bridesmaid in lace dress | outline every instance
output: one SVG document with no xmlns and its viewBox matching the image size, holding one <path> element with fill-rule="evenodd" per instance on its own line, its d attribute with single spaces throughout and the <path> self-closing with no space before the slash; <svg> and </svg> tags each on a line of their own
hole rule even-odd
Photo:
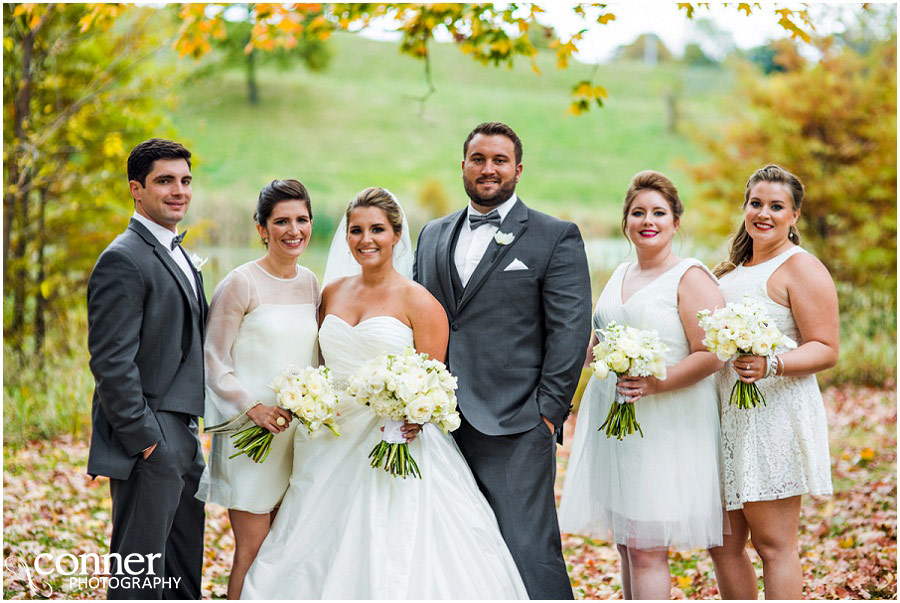
<svg viewBox="0 0 900 603">
<path fill-rule="evenodd" d="M 614 540 L 621 558 L 623 594 L 626 599 L 666 599 L 670 597 L 669 549 L 680 551 L 721 545 L 723 526 L 719 473 L 719 423 L 714 374 L 723 364 L 702 345 L 703 334 L 696 312 L 724 305 L 715 277 L 695 258 L 679 258 L 671 247 L 684 208 L 673 183 L 661 173 L 646 170 L 634 176 L 625 196 L 622 230 L 635 246 L 638 262 L 623 263 L 614 272 L 600 296 L 593 317 L 593 328 L 603 328 L 611 321 L 641 329 L 655 329 L 666 346 L 667 379 L 661 381 L 654 377 L 598 380 L 592 376 L 582 398 L 559 511 L 561 531 Z M 633 404 L 644 435 L 632 434 L 619 441 L 598 430 L 613 403 L 614 386 Z M 589 346 L 587 363 L 593 360 Z M 598 343 L 595 334 L 590 345 Z"/>
<path fill-rule="evenodd" d="M 711 550 L 722 599 L 757 599 L 757 578 L 746 551 L 748 535 L 762 560 L 766 599 L 799 599 L 802 595 L 802 572 L 797 548 L 801 494 L 829 495 L 832 491 L 826 417 L 815 374 L 836 364 L 838 353 L 838 301 L 834 284 L 824 264 L 800 247 L 796 226 L 805 190 L 796 176 L 773 164 L 754 172 L 746 185 L 743 222 L 733 240 L 729 259 L 715 269 L 726 302 L 740 301 L 746 293 L 761 302 L 780 330 L 799 344 L 795 351 L 776 350 L 775 362 L 756 356 L 739 356 L 717 375 L 724 454 L 723 488 L 732 533 L 725 535 L 723 546 Z M 728 403 L 730 390 L 736 378 L 748 383 L 757 382 L 767 405 L 743 411 Z"/>
<path fill-rule="evenodd" d="M 228 434 L 214 433 L 207 471 L 203 475 L 197 497 L 227 507 L 235 538 L 235 550 L 227 594 L 230 599 L 239 599 L 245 575 L 268 532 L 288 485 L 293 466 L 293 434 L 297 423 L 291 423 L 291 413 L 275 404 L 274 393 L 268 386 L 274 376 L 290 365 L 301 367 L 318 365 L 317 320 L 318 285 L 314 273 L 296 263 L 308 243 L 312 228 L 312 219 L 309 194 L 298 180 L 275 180 L 260 191 L 255 219 L 266 252 L 263 257 L 235 268 L 216 287 L 210 307 L 205 348 L 207 392 L 204 423 L 207 427 L 219 424 L 241 415 L 274 434 L 269 455 L 263 463 L 256 463 L 245 455 L 229 458 L 236 450 Z"/>
</svg>

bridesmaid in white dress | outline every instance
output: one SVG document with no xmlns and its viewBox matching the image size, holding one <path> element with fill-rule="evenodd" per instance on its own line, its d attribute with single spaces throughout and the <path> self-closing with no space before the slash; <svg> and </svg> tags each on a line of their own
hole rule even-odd
<svg viewBox="0 0 900 603">
<path fill-rule="evenodd" d="M 344 396 L 339 407 L 339 438 L 324 430 L 308 438 L 302 430 L 296 433 L 294 472 L 279 514 L 244 581 L 243 599 L 525 599 L 528 595 L 492 513 L 452 436 L 433 425 L 409 425 L 405 435 L 423 476 L 403 480 L 371 466 L 367 455 L 380 438 L 383 421 L 370 409 Z M 346 236 L 339 228 L 329 258 L 320 312 L 322 323 L 319 335 L 322 354 L 338 384 L 381 353 L 399 353 L 408 346 L 443 362 L 446 354 L 449 328 L 444 310 L 425 288 L 396 271 L 399 266 L 411 273 L 412 249 L 400 208 L 391 194 L 380 187 L 363 190 L 348 208 Z"/>
<path fill-rule="evenodd" d="M 623 591 L 625 599 L 666 599 L 670 596 L 668 551 L 716 546 L 722 544 L 723 518 L 719 480 L 719 425 L 716 393 L 712 375 L 723 364 L 701 344 L 704 335 L 697 318 L 697 311 L 724 305 L 715 277 L 696 258 L 678 258 L 670 246 L 684 208 L 673 183 L 659 172 L 645 171 L 634 176 L 625 195 L 622 230 L 635 246 L 638 262 L 619 265 L 599 297 L 593 318 L 594 329 L 604 327 L 611 321 L 641 329 L 656 330 L 667 347 L 667 379 L 645 378 L 591 379 L 582 398 L 560 506 L 560 527 L 563 532 L 586 534 L 615 542 L 621 558 Z M 598 430 L 613 403 L 615 386 L 633 404 L 644 435 L 632 434 L 619 441 Z M 586 365 L 592 361 L 592 347 L 599 342 L 595 333 L 588 350 Z"/>
<path fill-rule="evenodd" d="M 235 550 L 227 594 L 232 600 L 240 597 L 244 577 L 267 533 L 286 490 L 293 467 L 293 436 L 297 423 L 291 423 L 292 414 L 275 404 L 274 393 L 268 386 L 272 378 L 290 365 L 301 367 L 318 365 L 317 320 L 318 285 L 315 274 L 296 263 L 308 243 L 312 227 L 312 216 L 308 191 L 297 180 L 275 180 L 260 191 L 255 217 L 258 231 L 267 250 L 263 257 L 235 268 L 216 287 L 211 303 L 205 346 L 207 392 L 204 426 L 213 426 L 240 417 L 234 422 L 262 426 L 274 434 L 269 455 L 263 463 L 256 463 L 245 455 L 229 458 L 236 450 L 228 433 L 214 433 L 208 466 L 196 497 L 227 507 L 235 539 Z"/>
<path fill-rule="evenodd" d="M 828 495 L 832 493 L 826 415 L 815 374 L 836 364 L 838 353 L 839 316 L 836 288 L 824 264 L 800 247 L 796 225 L 805 191 L 798 177 L 773 164 L 754 172 L 746 185 L 743 220 L 732 242 L 729 260 L 716 268 L 726 302 L 740 301 L 746 293 L 762 304 L 780 330 L 800 345 L 793 351 L 777 350 L 776 362 L 769 363 L 764 357 L 740 356 L 718 373 L 724 458 L 723 486 L 731 531 L 722 547 L 711 550 L 722 599 L 757 599 L 757 578 L 746 551 L 748 534 L 763 563 L 764 592 L 767 599 L 800 599 L 802 595 L 802 572 L 797 548 L 801 494 Z M 744 411 L 728 403 L 730 390 L 737 377 L 748 383 L 757 382 L 767 405 Z"/>
</svg>

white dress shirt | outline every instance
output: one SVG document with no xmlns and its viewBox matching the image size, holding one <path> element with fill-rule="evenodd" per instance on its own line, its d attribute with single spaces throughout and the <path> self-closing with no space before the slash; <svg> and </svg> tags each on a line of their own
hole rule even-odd
<svg viewBox="0 0 900 603">
<path fill-rule="evenodd" d="M 184 250 L 179 247 L 175 249 L 171 249 L 171 241 L 177 235 L 167 228 L 135 212 L 132 217 L 146 227 L 170 254 L 176 263 L 186 276 L 196 297 L 199 299 L 195 278 L 188 259 Z"/>
<path fill-rule="evenodd" d="M 460 230 L 455 250 L 454 261 L 463 286 L 466 286 L 471 276 L 479 264 L 493 237 L 498 232 L 499 228 L 490 223 L 485 224 L 474 230 L 470 227 L 468 215 L 483 215 L 469 203 L 468 208 L 468 213 Z M 502 222 L 517 201 L 517 196 L 514 192 L 509 199 L 495 208 L 498 212 Z"/>
</svg>

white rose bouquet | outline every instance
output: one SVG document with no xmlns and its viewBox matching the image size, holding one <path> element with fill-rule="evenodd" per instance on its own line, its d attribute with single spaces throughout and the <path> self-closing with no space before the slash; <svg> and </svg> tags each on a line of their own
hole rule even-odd
<svg viewBox="0 0 900 603">
<path fill-rule="evenodd" d="M 419 424 L 434 423 L 446 433 L 459 427 L 460 419 L 456 404 L 455 391 L 457 387 L 456 378 L 450 374 L 443 363 L 429 358 L 424 354 L 419 354 L 411 347 L 407 347 L 401 354 L 383 354 L 368 363 L 349 379 L 347 393 L 359 403 L 371 407 L 378 416 L 386 419 L 382 439 L 373 449 L 369 456 L 373 468 L 382 467 L 392 475 L 404 478 L 409 475 L 421 478 L 421 473 L 409 451 L 407 443 L 400 428 L 406 422 Z"/>
<path fill-rule="evenodd" d="M 622 326 L 612 322 L 605 328 L 596 330 L 601 341 L 593 349 L 594 361 L 590 366 L 595 377 L 602 380 L 607 378 L 610 373 L 635 377 L 654 376 L 661 380 L 666 379 L 666 366 L 665 359 L 666 347 L 660 340 L 657 332 Z M 600 426 L 599 430 L 605 429 L 607 437 L 615 436 L 620 440 L 636 431 L 643 437 L 643 433 L 636 419 L 634 404 L 626 402 L 621 393 L 616 389 L 613 403 L 605 422 Z"/>
<path fill-rule="evenodd" d="M 308 430 L 310 434 L 322 427 L 327 427 L 336 437 L 340 434 L 334 419 L 338 399 L 328 374 L 330 370 L 326 367 L 298 369 L 290 366 L 286 371 L 275 377 L 269 386 L 275 393 L 277 404 L 291 412 Z M 256 462 L 263 462 L 268 455 L 274 434 L 265 428 L 254 424 L 232 435 L 234 446 L 239 450 L 229 458 L 245 454 Z"/>
<path fill-rule="evenodd" d="M 723 308 L 718 308 L 712 313 L 708 310 L 703 310 L 698 313 L 699 323 L 706 335 L 702 343 L 722 361 L 726 362 L 738 355 L 754 355 L 774 359 L 776 347 L 781 346 L 790 350 L 797 347 L 795 342 L 781 333 L 758 302 L 745 295 L 741 303 L 730 302 Z M 741 409 L 749 409 L 765 405 L 765 400 L 756 383 L 746 383 L 738 379 L 731 390 L 729 402 Z"/>
</svg>

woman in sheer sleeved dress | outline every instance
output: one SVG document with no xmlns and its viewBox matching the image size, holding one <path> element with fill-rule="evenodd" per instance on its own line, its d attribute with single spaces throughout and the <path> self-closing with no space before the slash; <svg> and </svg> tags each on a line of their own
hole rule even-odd
<svg viewBox="0 0 900 603">
<path fill-rule="evenodd" d="M 318 282 L 311 271 L 296 263 L 306 246 L 313 228 L 310 201 L 305 187 L 296 180 L 275 180 L 261 191 L 255 216 L 259 233 L 267 249 L 263 257 L 235 268 L 216 287 L 211 303 L 205 347 L 207 393 L 204 420 L 206 426 L 216 425 L 244 415 L 255 424 L 268 429 L 274 434 L 270 451 L 264 462 L 258 464 L 244 454 L 231 458 L 237 451 L 228 434 L 214 434 L 207 468 L 196 497 L 228 508 L 235 539 L 235 550 L 227 594 L 229 598 L 239 598 L 245 575 L 268 532 L 288 485 L 293 466 L 293 437 L 297 422 L 291 423 L 291 413 L 275 405 L 274 393 L 268 386 L 272 378 L 289 366 L 303 367 L 318 364 L 317 329 Z"/>
</svg>

